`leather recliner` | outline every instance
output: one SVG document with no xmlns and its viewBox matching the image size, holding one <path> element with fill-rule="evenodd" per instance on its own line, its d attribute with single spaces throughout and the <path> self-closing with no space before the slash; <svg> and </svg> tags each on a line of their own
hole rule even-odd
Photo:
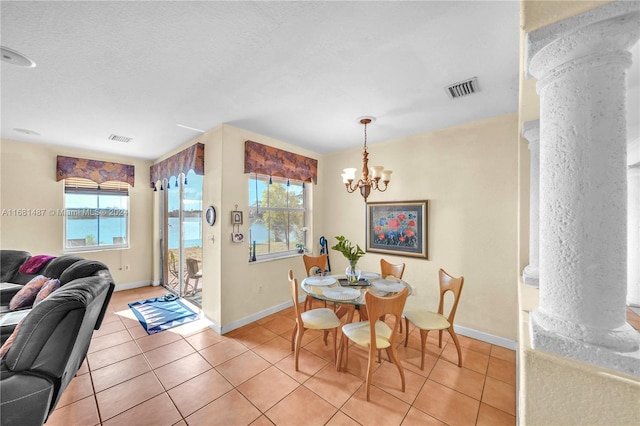
<svg viewBox="0 0 640 426">
<path fill-rule="evenodd" d="M 99 274 L 72 280 L 59 289 L 33 308 L 20 324 L 13 343 L 6 355 L 0 362 L 0 422 L 1 426 L 18 425 L 42 425 L 54 409 L 61 395 L 75 375 L 85 358 L 90 344 L 93 330 L 99 329 L 114 288 L 114 283 L 108 274 Z M 96 268 L 100 265 L 92 266 L 88 264 L 84 268 Z"/>
</svg>

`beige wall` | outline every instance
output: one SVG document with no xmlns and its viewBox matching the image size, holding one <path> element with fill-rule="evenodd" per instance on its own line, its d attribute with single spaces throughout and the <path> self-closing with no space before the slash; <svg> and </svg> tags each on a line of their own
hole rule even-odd
<svg viewBox="0 0 640 426">
<path fill-rule="evenodd" d="M 117 287 L 135 286 L 149 284 L 152 274 L 151 257 L 148 250 L 152 227 L 151 191 L 149 187 L 149 167 L 151 163 L 146 161 L 60 147 L 3 140 L 0 149 L 0 208 L 7 211 L 14 209 L 46 209 L 63 210 L 63 181 L 56 182 L 56 156 L 61 155 L 132 164 L 135 166 L 135 185 L 131 188 L 130 207 L 130 249 L 114 250 L 78 253 L 84 257 L 101 261 L 109 266 Z M 4 215 L 0 217 L 0 249 L 21 249 L 36 254 L 46 254 L 61 255 L 63 247 L 63 216 L 55 215 L 51 216 L 47 212 L 46 216 L 30 216 L 24 217 Z M 129 270 L 124 269 L 125 264 L 130 266 Z"/>
<path fill-rule="evenodd" d="M 640 384 L 636 378 L 614 371 L 531 348 L 529 332 L 528 313 L 538 306 L 538 289 L 522 284 L 521 279 L 518 284 L 519 292 L 519 357 L 518 417 L 520 425 L 623 425 L 640 424 L 640 411 L 637 406 L 640 399 Z M 610 2 L 593 2 L 573 1 L 559 2 L 537 1 L 523 1 L 521 11 L 520 97 L 519 124 L 539 118 L 539 99 L 535 89 L 536 79 L 525 79 L 524 51 L 526 31 L 533 31 Z M 522 137 L 518 147 L 519 169 L 519 245 L 518 262 L 520 271 L 528 263 L 529 155 L 526 141 Z"/>
<path fill-rule="evenodd" d="M 407 304 L 437 309 L 438 297 L 438 269 L 442 268 L 454 275 L 464 275 L 465 282 L 456 319 L 458 325 L 513 341 L 517 340 L 517 290 L 514 280 L 516 276 L 517 198 L 517 113 L 369 146 L 370 165 L 381 164 L 394 171 L 389 189 L 383 193 L 373 192 L 368 201 L 392 201 L 429 200 L 429 260 L 367 253 L 360 261 L 362 269 L 378 271 L 381 256 L 394 263 L 406 262 L 404 278 L 418 289 L 418 294 L 409 298 Z M 361 148 L 326 155 L 320 181 L 326 194 L 322 208 L 324 219 L 323 232 L 333 246 L 336 235 L 342 235 L 365 247 L 365 204 L 360 194 L 346 194 L 340 175 L 344 167 L 361 167 Z M 348 264 L 338 252 L 330 251 L 333 270 L 341 273 Z M 375 124 L 369 131 L 375 132 Z"/>
<path fill-rule="evenodd" d="M 216 208 L 218 219 L 213 227 L 206 226 L 203 251 L 203 299 L 202 308 L 207 318 L 212 321 L 224 332 L 255 319 L 271 311 L 280 309 L 291 300 L 286 283 L 286 275 L 289 268 L 293 269 L 297 276 L 306 276 L 300 255 L 266 262 L 248 263 L 249 248 L 248 221 L 248 176 L 244 172 L 244 141 L 250 140 L 317 159 L 321 167 L 323 161 L 318 154 L 277 140 L 228 125 L 221 125 L 180 147 L 176 152 L 197 142 L 205 143 L 205 171 L 203 200 L 205 206 L 212 205 Z M 313 212 L 314 223 L 310 225 L 309 241 L 318 241 L 317 227 L 322 220 L 322 212 L 314 209 L 321 194 L 320 185 L 310 185 L 310 205 Z M 233 231 L 229 213 L 237 208 L 244 212 L 244 224 L 239 227 L 247 240 L 243 243 L 233 243 L 230 236 Z M 159 243 L 158 226 L 154 231 L 154 240 Z M 156 198 L 160 196 L 159 191 L 154 193 Z M 173 152 L 157 160 L 168 157 Z"/>
</svg>

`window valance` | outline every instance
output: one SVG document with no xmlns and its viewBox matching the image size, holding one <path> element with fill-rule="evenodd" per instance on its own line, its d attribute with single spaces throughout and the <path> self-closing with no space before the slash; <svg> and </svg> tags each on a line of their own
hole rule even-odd
<svg viewBox="0 0 640 426">
<path fill-rule="evenodd" d="M 113 181 L 124 182 L 134 187 L 134 166 L 130 165 L 117 163 L 70 157 L 62 156 L 57 156 L 56 181 L 71 178 L 81 178 L 88 179 L 99 184 L 106 182 Z"/>
<path fill-rule="evenodd" d="M 245 143 L 245 161 L 244 172 L 261 174 L 299 180 L 305 182 L 310 182 L 317 183 L 317 160 L 248 140 Z"/>
<path fill-rule="evenodd" d="M 173 176 L 177 177 L 181 173 L 187 174 L 192 169 L 197 175 L 204 175 L 204 144 L 197 143 L 160 162 L 150 166 L 151 187 L 155 189 L 156 183 L 165 179 L 169 180 Z"/>
</svg>

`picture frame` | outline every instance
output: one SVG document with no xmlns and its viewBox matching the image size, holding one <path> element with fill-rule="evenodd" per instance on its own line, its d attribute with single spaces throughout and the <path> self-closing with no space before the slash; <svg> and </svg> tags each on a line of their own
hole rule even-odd
<svg viewBox="0 0 640 426">
<path fill-rule="evenodd" d="M 232 238 L 232 242 L 237 243 L 242 243 L 244 240 L 244 234 L 239 232 L 234 232 L 231 234 Z"/>
<path fill-rule="evenodd" d="M 366 204 L 366 251 L 370 252 L 404 256 L 428 259 L 428 199 L 418 201 L 388 202 L 372 202 Z"/>
<path fill-rule="evenodd" d="M 231 223 L 234 225 L 242 225 L 243 223 L 243 212 L 241 211 L 237 211 L 237 210 L 231 212 Z"/>
</svg>

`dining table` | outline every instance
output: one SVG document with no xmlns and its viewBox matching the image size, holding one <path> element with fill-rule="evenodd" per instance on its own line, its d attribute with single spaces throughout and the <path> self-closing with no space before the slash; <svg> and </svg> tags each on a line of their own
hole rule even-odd
<svg viewBox="0 0 640 426">
<path fill-rule="evenodd" d="M 365 293 L 372 292 L 379 296 L 389 296 L 401 291 L 407 287 L 411 296 L 413 288 L 410 284 L 393 276 L 381 277 L 380 273 L 370 272 L 363 272 L 357 283 L 349 283 L 345 275 L 313 275 L 306 278 L 300 284 L 303 291 L 308 295 L 318 300 L 335 303 L 338 307 L 335 314 L 340 318 L 345 317 L 345 323 L 352 323 L 356 309 L 362 321 L 368 320 L 365 298 Z"/>
</svg>

